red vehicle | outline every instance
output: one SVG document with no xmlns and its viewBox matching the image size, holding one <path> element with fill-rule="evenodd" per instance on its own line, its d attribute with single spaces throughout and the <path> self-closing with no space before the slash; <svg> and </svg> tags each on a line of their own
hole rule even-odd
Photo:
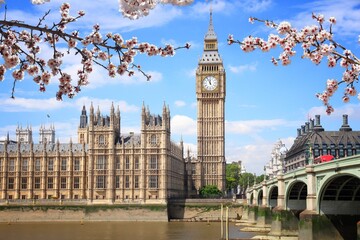
<svg viewBox="0 0 360 240">
<path fill-rule="evenodd" d="M 334 156 L 330 155 L 322 155 L 314 159 L 314 164 L 325 163 L 323 162 L 328 162 L 334 159 Z"/>
</svg>

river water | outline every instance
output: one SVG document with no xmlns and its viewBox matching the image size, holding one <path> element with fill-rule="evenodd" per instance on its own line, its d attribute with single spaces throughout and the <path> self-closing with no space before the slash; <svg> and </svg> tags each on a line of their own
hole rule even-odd
<svg viewBox="0 0 360 240">
<path fill-rule="evenodd" d="M 3 240 L 220 240 L 220 223 L 214 222 L 207 223 L 205 222 L 119 222 L 95 222 L 75 223 L 14 223 L 8 224 L 4 223 L 0 224 L 0 239 Z M 251 233 L 240 232 L 238 227 L 230 223 L 229 230 L 229 234 L 230 238 L 242 238 L 247 239 L 257 234 Z"/>
</svg>

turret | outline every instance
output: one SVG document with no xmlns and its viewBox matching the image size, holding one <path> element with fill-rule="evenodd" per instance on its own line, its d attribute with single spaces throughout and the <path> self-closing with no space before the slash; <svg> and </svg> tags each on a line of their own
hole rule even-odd
<svg viewBox="0 0 360 240">
<path fill-rule="evenodd" d="M 80 118 L 80 126 L 78 127 L 82 128 L 86 128 L 87 126 L 87 122 L 88 120 L 85 106 L 84 104 L 83 106 Z"/>
</svg>

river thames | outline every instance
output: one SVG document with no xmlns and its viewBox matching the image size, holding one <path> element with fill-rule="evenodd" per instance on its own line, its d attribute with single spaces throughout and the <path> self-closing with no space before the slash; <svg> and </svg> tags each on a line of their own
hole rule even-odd
<svg viewBox="0 0 360 240">
<path fill-rule="evenodd" d="M 220 240 L 220 223 L 216 222 L 212 222 L 208 223 L 204 222 L 86 222 L 82 223 L 78 222 L 63 222 L 59 223 L 14 223 L 8 224 L 4 223 L 0 224 L 0 239 L 3 240 L 145 240 Z M 240 232 L 239 227 L 230 223 L 229 230 L 229 234 L 230 238 L 242 238 L 247 239 L 257 235 L 253 233 Z"/>
</svg>

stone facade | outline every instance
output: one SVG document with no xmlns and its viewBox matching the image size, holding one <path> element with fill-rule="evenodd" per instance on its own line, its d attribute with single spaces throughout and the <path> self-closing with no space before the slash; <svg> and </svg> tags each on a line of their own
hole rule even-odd
<svg viewBox="0 0 360 240">
<path fill-rule="evenodd" d="M 109 116 L 102 116 L 98 107 L 96 114 L 91 103 L 89 116 L 84 106 L 81 114 L 78 135 L 79 143 L 68 142 L 70 143 L 51 142 L 52 136 L 55 132 L 54 126 L 49 129 L 40 128 L 40 135 L 43 134 L 44 138 L 40 138 L 41 142 L 37 144 L 32 141 L 32 131 L 18 131 L 21 136 L 17 142 L 8 139 L 0 144 L 0 200 L 14 201 L 23 200 L 60 199 L 66 201 L 86 201 L 90 203 L 166 203 L 168 198 L 182 198 L 186 196 L 185 177 L 185 162 L 183 156 L 183 143 L 176 144 L 170 140 L 170 112 L 168 107 L 164 105 L 162 115 L 152 115 L 148 109 L 143 105 L 141 116 L 141 134 L 130 133 L 126 134 L 121 133 L 121 122 L 119 107 L 115 112 L 113 104 Z"/>
</svg>

